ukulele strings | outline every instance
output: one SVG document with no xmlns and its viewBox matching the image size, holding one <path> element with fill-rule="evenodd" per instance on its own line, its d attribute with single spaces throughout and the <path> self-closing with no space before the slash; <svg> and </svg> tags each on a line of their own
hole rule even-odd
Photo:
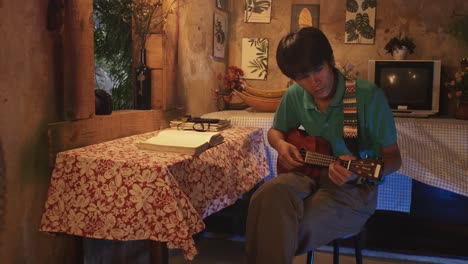
<svg viewBox="0 0 468 264">
<path fill-rule="evenodd" d="M 325 166 L 328 166 L 329 164 L 334 162 L 338 160 L 339 159 L 332 156 L 331 156 L 315 152 L 308 151 L 304 149 L 300 149 L 300 153 L 302 157 L 304 157 L 305 162 L 307 163 Z M 343 161 L 339 160 L 342 166 L 347 167 L 349 162 L 350 161 Z M 358 162 L 360 161 L 357 161 L 351 160 L 351 164 Z"/>
<path fill-rule="evenodd" d="M 353 164 L 355 165 L 360 163 L 362 161 L 356 160 L 344 161 L 332 156 L 327 155 L 316 152 L 314 152 L 308 151 L 304 149 L 299 149 L 300 153 L 306 163 L 323 166 L 327 166 L 332 163 L 338 160 L 339 160 L 341 165 L 346 168 L 350 166 L 354 167 Z M 355 172 L 359 172 L 359 175 L 362 177 L 373 179 L 373 174 L 368 171 L 369 167 L 366 171 L 365 165 L 364 167 L 360 167 L 362 168 L 358 170 L 352 170 Z M 370 164 L 373 165 L 373 163 Z"/>
<path fill-rule="evenodd" d="M 301 149 L 300 152 L 302 156 L 303 156 L 306 163 L 308 163 L 320 165 L 327 166 L 337 160 L 336 158 L 323 154 L 320 153 L 307 151 L 303 149 Z"/>
</svg>

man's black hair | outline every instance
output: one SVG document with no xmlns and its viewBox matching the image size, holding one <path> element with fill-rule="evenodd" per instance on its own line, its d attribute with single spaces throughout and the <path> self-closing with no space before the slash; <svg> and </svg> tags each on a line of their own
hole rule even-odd
<svg viewBox="0 0 468 264">
<path fill-rule="evenodd" d="M 278 45 L 276 56 L 277 63 L 282 73 L 292 79 L 297 79 L 297 77 L 313 71 L 325 63 L 333 65 L 334 57 L 332 48 L 327 38 L 323 32 L 317 28 L 313 27 L 304 27 L 297 31 L 288 34 L 281 39 Z"/>
</svg>

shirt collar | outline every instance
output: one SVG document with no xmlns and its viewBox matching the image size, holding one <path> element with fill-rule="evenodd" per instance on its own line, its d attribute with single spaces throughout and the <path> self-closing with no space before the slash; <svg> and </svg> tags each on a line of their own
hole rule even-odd
<svg viewBox="0 0 468 264">
<path fill-rule="evenodd" d="M 345 90 L 345 85 L 344 76 L 341 74 L 342 73 L 335 68 L 334 69 L 334 70 L 337 75 L 337 89 L 335 94 L 329 106 L 331 106 L 335 107 L 341 105 Z"/>
</svg>

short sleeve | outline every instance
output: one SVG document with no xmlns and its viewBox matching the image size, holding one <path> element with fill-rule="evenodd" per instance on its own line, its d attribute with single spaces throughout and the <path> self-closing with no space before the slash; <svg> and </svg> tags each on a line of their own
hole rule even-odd
<svg viewBox="0 0 468 264">
<path fill-rule="evenodd" d="M 382 89 L 375 87 L 372 91 L 372 96 L 369 104 L 368 105 L 368 111 L 367 111 L 369 118 L 368 126 L 368 130 L 370 134 L 371 140 L 379 145 L 384 146 L 388 146 L 393 144 L 397 142 L 397 132 L 393 114 L 390 109 L 387 99 Z"/>
<path fill-rule="evenodd" d="M 297 104 L 298 104 L 296 96 L 292 90 L 293 89 L 289 89 L 284 95 L 275 113 L 272 128 L 285 132 L 286 132 L 291 128 L 300 126 L 299 125 L 297 109 Z"/>
</svg>

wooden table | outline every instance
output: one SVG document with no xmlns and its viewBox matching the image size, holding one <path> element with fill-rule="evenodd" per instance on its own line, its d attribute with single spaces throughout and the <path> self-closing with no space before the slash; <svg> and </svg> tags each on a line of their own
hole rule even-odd
<svg viewBox="0 0 468 264">
<path fill-rule="evenodd" d="M 187 260 L 193 259 L 197 252 L 192 236 L 204 229 L 203 218 L 233 204 L 240 195 L 248 191 L 269 174 L 269 168 L 267 160 L 262 128 L 244 127 L 234 127 L 221 132 L 225 138 L 225 142 L 206 151 L 197 157 L 181 154 L 157 152 L 137 149 L 135 143 L 156 135 L 158 131 L 128 137 L 58 153 L 51 179 L 44 211 L 39 231 L 64 233 L 81 237 L 126 241 L 133 240 L 147 240 L 158 241 L 155 254 L 159 261 L 167 261 L 167 248 L 181 248 Z"/>
</svg>

